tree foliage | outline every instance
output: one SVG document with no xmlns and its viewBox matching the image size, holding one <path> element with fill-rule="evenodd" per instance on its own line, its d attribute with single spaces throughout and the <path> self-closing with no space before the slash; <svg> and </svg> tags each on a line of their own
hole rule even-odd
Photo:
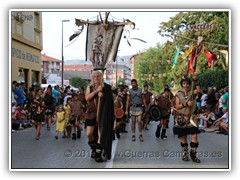
<svg viewBox="0 0 240 180">
<path fill-rule="evenodd" d="M 87 81 L 82 79 L 83 78 L 77 77 L 72 77 L 70 80 L 70 84 L 75 87 L 79 87 L 83 86 L 84 88 L 85 90 L 87 86 Z"/>
<path fill-rule="evenodd" d="M 228 12 L 181 12 L 174 16 L 167 22 L 161 22 L 158 32 L 161 36 L 166 36 L 172 38 L 163 45 L 157 44 L 156 47 L 150 48 L 141 56 L 138 56 L 135 63 L 135 76 L 138 80 L 140 87 L 145 84 L 149 84 L 154 92 L 161 92 L 165 84 L 170 84 L 173 80 L 177 85 L 183 75 L 185 75 L 187 68 L 187 60 L 181 58 L 181 55 L 179 54 L 176 67 L 172 68 L 172 61 L 176 47 L 180 48 L 180 51 L 184 52 L 188 49 L 184 45 L 192 45 L 196 47 L 197 43 L 188 39 L 180 38 L 173 35 L 178 35 L 190 38 L 196 40 L 199 35 L 204 36 L 204 41 L 217 44 L 228 45 L 229 39 L 229 25 Z M 228 71 L 224 71 L 219 61 L 217 66 L 212 69 L 208 67 L 208 58 L 201 52 L 197 62 L 197 67 L 196 72 L 205 88 L 209 83 L 218 87 L 228 82 L 228 75 Z M 202 31 L 191 30 L 187 27 L 191 24 L 200 24 L 201 23 L 212 24 L 213 28 L 209 30 L 200 30 Z M 222 55 L 217 50 L 229 50 L 226 48 L 204 44 L 203 48 L 211 52 L 212 51 L 216 52 L 219 57 Z M 220 83 L 223 78 L 224 82 Z"/>
</svg>

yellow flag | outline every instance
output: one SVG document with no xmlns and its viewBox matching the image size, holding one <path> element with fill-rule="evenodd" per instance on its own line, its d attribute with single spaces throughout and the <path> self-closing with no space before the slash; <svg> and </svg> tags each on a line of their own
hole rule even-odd
<svg viewBox="0 0 240 180">
<path fill-rule="evenodd" d="M 220 50 L 218 51 L 226 56 L 226 66 L 228 66 L 228 51 L 226 50 Z"/>
<path fill-rule="evenodd" d="M 183 55 L 182 53 L 182 57 L 181 55 L 182 59 L 186 59 L 191 52 L 192 52 L 193 46 L 194 45 L 191 45 L 188 50 L 185 51 Z"/>
</svg>

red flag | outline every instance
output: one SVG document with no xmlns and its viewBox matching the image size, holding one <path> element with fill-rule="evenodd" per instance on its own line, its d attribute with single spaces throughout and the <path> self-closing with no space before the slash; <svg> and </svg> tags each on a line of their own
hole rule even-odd
<svg viewBox="0 0 240 180">
<path fill-rule="evenodd" d="M 194 61 L 195 63 L 197 59 L 195 58 L 197 58 L 196 55 L 197 48 L 195 46 L 192 51 L 192 53 L 190 59 L 188 63 L 188 68 L 186 74 L 187 77 L 189 73 L 190 72 L 194 73 L 195 71 L 193 65 Z"/>
<path fill-rule="evenodd" d="M 210 67 L 212 63 L 213 59 L 212 60 L 212 55 L 209 51 L 205 50 L 204 51 L 205 56 L 208 58 L 208 67 Z"/>
</svg>

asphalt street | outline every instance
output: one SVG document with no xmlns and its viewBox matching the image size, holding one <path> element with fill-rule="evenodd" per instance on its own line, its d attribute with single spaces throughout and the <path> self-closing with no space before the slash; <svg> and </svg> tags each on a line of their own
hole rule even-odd
<svg viewBox="0 0 240 180">
<path fill-rule="evenodd" d="M 229 135 L 216 134 L 216 132 L 210 133 L 201 133 L 199 136 L 198 158 L 202 161 L 198 164 L 191 161 L 185 162 L 181 160 L 181 154 L 180 139 L 172 134 L 172 116 L 170 122 L 170 127 L 167 131 L 167 140 L 159 139 L 155 137 L 155 132 L 158 122 L 151 122 L 149 125 L 149 130 L 143 130 L 144 142 L 140 142 L 138 138 L 138 131 L 136 131 L 136 141 L 131 141 L 130 123 L 127 123 L 127 129 L 128 133 L 122 133 L 121 138 L 113 141 L 112 152 L 112 159 L 106 162 L 100 163 L 96 163 L 95 160 L 90 158 L 90 149 L 87 143 L 87 139 L 85 134 L 85 130 L 82 131 L 82 137 L 74 141 L 70 139 L 64 139 L 60 138 L 56 140 L 54 137 L 55 133 L 55 126 L 52 126 L 49 132 L 46 127 L 42 127 L 40 140 L 35 140 L 35 128 L 33 127 L 18 131 L 11 134 L 11 147 L 10 151 L 11 155 L 11 169 L 57 169 L 61 168 L 68 169 L 85 169 L 106 168 L 129 169 L 133 168 L 156 169 L 229 169 Z M 190 136 L 187 141 L 190 143 Z"/>
</svg>

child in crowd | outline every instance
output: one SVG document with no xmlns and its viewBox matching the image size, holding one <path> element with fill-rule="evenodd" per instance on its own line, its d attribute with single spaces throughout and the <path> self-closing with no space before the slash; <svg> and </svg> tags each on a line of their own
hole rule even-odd
<svg viewBox="0 0 240 180">
<path fill-rule="evenodd" d="M 56 129 L 55 138 L 58 139 L 58 136 L 59 132 L 63 132 L 65 128 L 65 114 L 64 109 L 62 105 L 61 104 L 58 108 L 57 116 L 56 125 Z"/>
<path fill-rule="evenodd" d="M 64 106 L 65 116 L 65 121 L 67 134 L 67 138 L 70 138 L 71 136 L 71 131 L 72 125 L 70 123 L 71 107 L 70 106 L 72 102 L 72 97 L 70 97 L 72 96 L 68 97 L 66 101 L 66 105 Z M 65 133 L 65 130 L 64 131 Z"/>
</svg>

